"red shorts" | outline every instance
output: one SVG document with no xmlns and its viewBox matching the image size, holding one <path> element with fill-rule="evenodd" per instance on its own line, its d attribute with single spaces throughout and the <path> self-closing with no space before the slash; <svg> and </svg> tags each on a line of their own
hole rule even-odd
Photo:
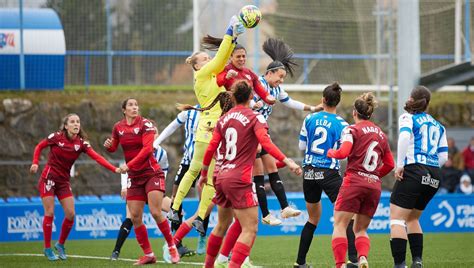
<svg viewBox="0 0 474 268">
<path fill-rule="evenodd" d="M 159 170 L 152 174 L 141 177 L 128 178 L 127 187 L 127 195 L 126 200 L 132 200 L 147 201 L 147 194 L 152 191 L 160 191 L 164 193 L 166 185 L 165 184 L 165 177 L 163 171 Z"/>
<path fill-rule="evenodd" d="M 381 191 L 376 189 L 358 186 L 344 186 L 344 185 L 340 187 L 336 202 L 335 203 L 335 210 L 338 211 L 352 212 L 353 213 L 366 215 L 372 218 L 375 213 L 380 199 Z"/>
<path fill-rule="evenodd" d="M 51 178 L 47 179 L 41 176 L 38 182 L 38 187 L 37 185 L 40 195 L 41 199 L 42 198 L 50 196 L 57 196 L 59 200 L 61 200 L 65 198 L 73 196 L 69 181 L 65 180 L 58 180 L 56 181 Z"/>
<path fill-rule="evenodd" d="M 230 207 L 234 209 L 242 209 L 251 207 L 258 206 L 258 201 L 255 189 L 255 184 L 253 183 L 244 182 L 239 179 L 222 178 L 218 178 L 215 185 L 216 193 L 214 199 L 213 198 L 214 203 L 222 207 L 228 208 Z"/>
</svg>

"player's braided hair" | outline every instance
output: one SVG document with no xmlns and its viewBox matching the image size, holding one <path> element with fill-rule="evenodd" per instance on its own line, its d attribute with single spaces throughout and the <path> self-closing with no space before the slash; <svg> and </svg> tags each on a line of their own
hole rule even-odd
<svg viewBox="0 0 474 268">
<path fill-rule="evenodd" d="M 222 115 L 224 114 L 234 106 L 234 102 L 231 95 L 232 93 L 228 91 L 224 91 L 226 92 L 220 92 L 209 106 L 201 108 L 197 108 L 191 105 L 187 104 L 183 104 L 177 103 L 176 106 L 180 111 L 192 110 L 203 111 L 209 110 L 212 108 L 219 102 L 222 110 L 221 116 Z"/>
<path fill-rule="evenodd" d="M 416 86 L 412 91 L 410 95 L 410 98 L 406 101 L 404 109 L 408 112 L 412 114 L 420 113 L 424 112 L 427 108 L 429 104 L 431 96 L 429 89 L 423 86 Z"/>
<path fill-rule="evenodd" d="M 78 115 L 74 113 L 70 113 L 65 116 L 62 121 L 62 126 L 60 127 L 60 131 L 64 133 L 64 134 L 69 140 L 69 136 L 67 135 L 67 131 L 66 126 L 70 117 L 72 116 L 76 116 L 79 117 Z M 87 140 L 88 138 L 88 137 L 85 131 L 84 131 L 81 126 L 78 133 L 78 136 L 84 140 Z"/>
<path fill-rule="evenodd" d="M 363 94 L 356 99 L 354 103 L 354 108 L 357 113 L 358 117 L 361 119 L 366 120 L 370 119 L 371 116 L 377 106 L 377 102 L 372 92 L 368 92 Z"/>
<path fill-rule="evenodd" d="M 336 107 L 340 101 L 342 89 L 338 83 L 339 82 L 333 82 L 332 84 L 328 86 L 324 89 L 323 94 L 324 100 L 326 105 L 330 107 Z"/>
<path fill-rule="evenodd" d="M 269 38 L 264 42 L 263 47 L 264 52 L 271 57 L 273 61 L 267 67 L 266 72 L 275 72 L 279 69 L 285 69 L 293 78 L 294 67 L 298 65 L 293 61 L 293 52 L 291 48 L 285 43 L 281 39 Z"/>
</svg>

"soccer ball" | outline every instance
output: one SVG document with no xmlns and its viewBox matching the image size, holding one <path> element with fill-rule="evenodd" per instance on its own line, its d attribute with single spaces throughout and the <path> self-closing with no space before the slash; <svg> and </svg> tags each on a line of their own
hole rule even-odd
<svg viewBox="0 0 474 268">
<path fill-rule="evenodd" d="M 244 27 L 249 28 L 253 28 L 257 26 L 262 17 L 262 15 L 260 11 L 257 6 L 251 5 L 246 5 L 241 9 L 238 17 Z"/>
</svg>

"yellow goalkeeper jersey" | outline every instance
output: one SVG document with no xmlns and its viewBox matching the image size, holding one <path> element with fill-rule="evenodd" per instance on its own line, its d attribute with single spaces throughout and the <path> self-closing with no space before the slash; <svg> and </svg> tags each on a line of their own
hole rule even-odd
<svg viewBox="0 0 474 268">
<path fill-rule="evenodd" d="M 216 76 L 223 71 L 232 52 L 235 46 L 232 42 L 232 37 L 226 34 L 214 58 L 200 69 L 194 73 L 195 84 L 194 89 L 196 96 L 201 107 L 207 107 L 212 103 L 219 93 L 225 91 L 225 87 L 218 87 L 216 80 Z M 211 129 L 213 129 L 222 111 L 218 102 L 214 107 L 201 113 L 196 134 L 196 141 L 209 143 L 211 139 L 212 135 Z"/>
</svg>

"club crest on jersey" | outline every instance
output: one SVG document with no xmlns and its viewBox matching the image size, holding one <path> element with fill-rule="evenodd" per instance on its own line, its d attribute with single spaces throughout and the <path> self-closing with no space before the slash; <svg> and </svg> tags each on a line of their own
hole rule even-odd
<svg viewBox="0 0 474 268">
<path fill-rule="evenodd" d="M 138 133 L 140 129 L 138 128 L 134 128 L 134 133 L 137 134 L 138 134 Z"/>
<path fill-rule="evenodd" d="M 78 151 L 80 149 L 80 145 L 75 144 L 74 147 L 75 151 Z"/>
<path fill-rule="evenodd" d="M 120 136 L 122 136 L 124 133 L 124 131 L 118 131 Z"/>
<path fill-rule="evenodd" d="M 245 77 L 249 80 L 251 80 L 251 76 L 249 74 L 245 74 Z"/>
<path fill-rule="evenodd" d="M 58 142 L 58 145 L 61 147 L 65 146 L 64 145 L 64 143 L 60 142 Z"/>
</svg>

